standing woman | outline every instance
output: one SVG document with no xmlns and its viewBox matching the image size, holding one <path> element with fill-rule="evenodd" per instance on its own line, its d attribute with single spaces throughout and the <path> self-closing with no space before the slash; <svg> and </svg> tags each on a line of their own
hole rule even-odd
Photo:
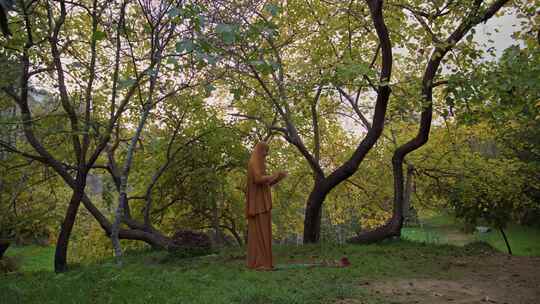
<svg viewBox="0 0 540 304">
<path fill-rule="evenodd" d="M 246 215 L 248 222 L 248 234 L 247 267 L 252 269 L 263 270 L 269 270 L 273 269 L 272 250 L 271 213 L 272 203 L 270 187 L 276 184 L 288 175 L 285 171 L 281 171 L 272 175 L 266 175 L 266 156 L 268 155 L 269 147 L 265 142 L 261 141 L 255 145 L 248 164 L 246 202 Z"/>
</svg>

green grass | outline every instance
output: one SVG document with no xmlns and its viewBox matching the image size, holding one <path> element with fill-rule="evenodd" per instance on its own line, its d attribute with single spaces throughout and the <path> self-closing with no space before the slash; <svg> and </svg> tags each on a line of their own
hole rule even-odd
<svg viewBox="0 0 540 304">
<path fill-rule="evenodd" d="M 475 243 L 468 245 L 461 243 L 464 234 L 459 230 L 460 225 L 447 215 L 424 220 L 422 227 L 404 228 L 402 241 L 396 240 L 368 246 L 323 244 L 300 246 L 274 246 L 275 263 L 282 269 L 272 272 L 258 272 L 247 270 L 244 265 L 244 248 L 229 248 L 210 256 L 186 259 L 178 259 L 160 251 L 128 252 L 123 267 L 119 268 L 109 258 L 98 263 L 72 267 L 71 271 L 57 275 L 52 272 L 54 248 L 34 246 L 14 247 L 7 250 L 7 255 L 16 258 L 22 266 L 19 272 L 0 276 L 0 303 L 217 303 L 335 303 L 342 299 L 361 299 L 361 303 L 384 303 L 388 301 L 369 293 L 366 286 L 359 283 L 373 280 L 409 277 L 421 278 L 459 276 L 459 267 L 449 270 L 448 266 L 457 256 L 476 255 L 486 250 L 486 245 Z M 513 225 L 506 231 L 516 255 L 540 255 L 540 234 L 538 229 Z M 469 242 L 482 240 L 505 252 L 506 248 L 498 230 L 485 234 L 466 234 Z M 311 268 L 294 266 L 325 260 L 336 260 L 347 255 L 352 265 L 346 268 L 315 267 Z M 462 245 L 453 246 L 447 243 Z"/>
<path fill-rule="evenodd" d="M 494 229 L 487 233 L 464 233 L 462 230 L 463 225 L 457 221 L 451 215 L 443 214 L 424 219 L 421 219 L 422 225 L 417 227 L 405 227 L 402 231 L 402 236 L 404 239 L 431 244 L 445 244 L 461 246 L 476 241 L 482 241 L 489 244 L 500 252 L 508 252 L 502 236 L 498 230 Z M 540 229 L 535 227 L 529 227 L 512 224 L 505 231 L 514 255 L 523 256 L 540 256 Z"/>
<path fill-rule="evenodd" d="M 416 227 L 404 227 L 402 230 L 402 234 L 403 238 L 413 241 L 429 243 L 430 244 L 446 244 L 459 246 L 463 246 L 476 240 L 472 235 L 467 235 L 460 230 L 460 225 L 452 216 L 445 214 L 438 215 L 423 219 L 420 220 L 420 226 Z"/>
<path fill-rule="evenodd" d="M 21 271 L 25 272 L 42 271 L 53 271 L 53 267 L 54 247 L 41 246 L 33 245 L 24 246 L 23 247 L 15 246 L 9 247 L 5 254 L 8 256 L 16 258 L 17 262 L 21 267 Z"/>
<path fill-rule="evenodd" d="M 198 303 L 250 303 L 334 303 L 340 299 L 354 298 L 361 299 L 363 303 L 387 303 L 369 294 L 359 282 L 376 279 L 409 276 L 419 277 L 445 273 L 441 271 L 441 259 L 452 259 L 457 255 L 477 254 L 474 247 L 435 246 L 405 241 L 389 241 L 382 244 L 365 246 L 354 245 L 340 246 L 275 246 L 274 255 L 278 265 L 325 259 L 337 259 L 347 255 L 352 265 L 346 268 L 317 267 L 313 268 L 296 268 L 267 272 L 248 271 L 244 265 L 244 248 L 228 249 L 216 255 L 181 260 L 168 257 L 165 252 L 150 252 L 132 253 L 126 257 L 124 267 L 120 268 L 107 259 L 104 263 L 75 268 L 66 273 L 57 275 L 49 271 L 39 271 L 0 275 L 1 303 Z"/>
<path fill-rule="evenodd" d="M 540 228 L 522 226 L 513 224 L 515 225 L 509 225 L 505 232 L 514 255 L 523 256 L 540 256 Z M 491 230 L 490 232 L 481 234 L 479 233 L 474 233 L 478 240 L 485 241 L 498 250 L 502 252 L 507 252 L 506 244 L 499 230 Z"/>
<path fill-rule="evenodd" d="M 444 235 L 439 231 L 437 229 L 421 227 L 415 228 L 417 227 L 404 227 L 401 232 L 403 238 L 411 241 L 420 242 L 431 244 L 447 244 L 447 240 Z"/>
</svg>

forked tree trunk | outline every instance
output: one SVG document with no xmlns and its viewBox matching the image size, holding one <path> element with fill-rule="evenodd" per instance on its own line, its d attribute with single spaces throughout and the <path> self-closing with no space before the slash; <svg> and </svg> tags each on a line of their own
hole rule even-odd
<svg viewBox="0 0 540 304">
<path fill-rule="evenodd" d="M 400 236 L 401 230 L 403 223 L 403 199 L 404 195 L 403 190 L 403 174 L 402 161 L 394 155 L 392 163 L 393 163 L 394 190 L 393 216 L 385 224 L 373 230 L 363 232 L 347 241 L 351 243 L 360 243 L 367 244 L 381 241 L 388 238 Z"/>
<path fill-rule="evenodd" d="M 306 207 L 304 225 L 304 243 L 314 243 L 318 242 L 320 238 L 321 216 L 321 211 L 324 200 L 330 191 L 355 173 L 367 154 L 375 144 L 382 133 L 383 129 L 387 106 L 391 90 L 388 84 L 391 75 L 392 67 L 392 52 L 390 40 L 382 12 L 383 1 L 371 0 L 368 4 L 375 28 L 381 45 L 382 63 L 380 78 L 381 83 L 378 88 L 374 112 L 372 125 L 364 138 L 357 147 L 349 159 L 328 176 L 324 176 L 319 164 L 311 166 L 318 175 L 313 189 L 309 196 Z M 309 161 L 311 157 L 306 156 L 305 147 L 300 147 L 299 141 L 295 140 L 296 144 L 299 149 Z"/>
<path fill-rule="evenodd" d="M 349 242 L 358 243 L 370 243 L 379 241 L 394 236 L 400 236 L 401 229 L 403 224 L 404 186 L 403 169 L 403 164 L 406 156 L 410 153 L 420 148 L 428 141 L 433 113 L 433 95 L 434 81 L 441 62 L 444 57 L 465 35 L 474 26 L 481 22 L 485 22 L 493 16 L 508 0 L 497 0 L 480 15 L 478 15 L 482 1 L 475 1 L 475 6 L 459 25 L 445 41 L 446 43 L 441 46 L 435 47 L 426 66 L 422 81 L 422 93 L 424 106 L 421 116 L 418 133 L 415 137 L 396 149 L 392 158 L 394 181 L 394 197 L 393 216 L 386 224 L 374 230 L 365 232 L 349 240 Z"/>
</svg>

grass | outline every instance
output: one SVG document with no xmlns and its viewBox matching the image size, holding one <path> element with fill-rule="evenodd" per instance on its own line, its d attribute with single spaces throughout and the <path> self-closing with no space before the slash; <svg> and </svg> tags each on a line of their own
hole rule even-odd
<svg viewBox="0 0 540 304">
<path fill-rule="evenodd" d="M 17 258 L 22 266 L 21 271 L 0 276 L 0 303 L 192 303 L 196 304 L 209 303 L 215 304 L 226 303 L 348 303 L 348 299 L 361 299 L 361 303 L 388 303 L 384 299 L 368 292 L 366 285 L 360 283 L 377 280 L 408 277 L 425 278 L 460 275 L 447 270 L 449 266 L 458 256 L 471 256 L 487 250 L 485 245 L 473 242 L 479 240 L 487 242 L 504 253 L 506 249 L 498 230 L 483 234 L 467 234 L 467 244 L 459 243 L 464 235 L 451 217 L 440 216 L 424 220 L 422 227 L 404 228 L 402 240 L 394 240 L 368 246 L 323 244 L 299 246 L 274 246 L 275 263 L 282 269 L 274 272 L 258 272 L 247 270 L 244 265 L 245 248 L 227 248 L 216 254 L 198 258 L 180 259 L 169 256 L 166 252 L 152 251 L 128 252 L 124 260 L 124 265 L 121 269 L 109 259 L 93 264 L 72 267 L 71 271 L 57 275 L 52 272 L 54 248 L 50 247 L 30 246 L 10 248 L 6 254 Z M 538 229 L 513 225 L 506 230 L 513 249 L 517 255 L 540 255 L 540 236 Z M 348 268 L 317 267 L 311 268 L 293 266 L 324 260 L 336 260 L 346 255 L 352 264 Z"/>
<path fill-rule="evenodd" d="M 507 236 L 514 255 L 525 256 L 540 256 L 540 228 L 522 226 L 513 224 L 504 230 Z M 476 232 L 475 235 L 478 240 L 486 242 L 501 252 L 507 252 L 506 244 L 499 230 L 491 230 L 490 232 L 481 234 Z"/>
<path fill-rule="evenodd" d="M 6 252 L 6 256 L 14 257 L 17 259 L 17 263 L 21 266 L 21 271 L 25 272 L 44 271 L 53 271 L 53 267 L 54 247 L 41 246 L 33 245 L 27 246 L 11 246 Z"/>
<path fill-rule="evenodd" d="M 441 214 L 420 220 L 421 225 L 417 227 L 404 227 L 402 230 L 402 234 L 403 238 L 413 241 L 429 243 L 430 244 L 447 244 L 461 246 L 468 244 L 475 240 L 470 234 L 470 236 L 460 231 L 460 226 L 453 217 L 445 214 Z"/>
<path fill-rule="evenodd" d="M 346 255 L 351 263 L 351 267 L 343 268 L 317 267 L 313 268 L 297 268 L 268 272 L 259 272 L 247 270 L 244 265 L 244 248 L 228 249 L 216 255 L 181 260 L 168 257 L 165 252 L 145 252 L 133 253 L 125 258 L 124 267 L 120 268 L 107 259 L 101 263 L 76 268 L 66 273 L 57 275 L 45 270 L 4 275 L 0 276 L 1 303 L 217 303 L 334 303 L 341 299 L 362 299 L 363 303 L 387 303 L 369 293 L 358 283 L 364 281 L 414 275 L 420 277 L 441 273 L 440 257 L 452 259 L 457 255 L 477 254 L 474 247 L 456 247 L 441 245 L 436 246 L 406 241 L 389 241 L 383 244 L 364 246 L 355 245 L 337 246 L 275 246 L 274 255 L 278 265 L 325 259 L 338 259 Z M 23 254 L 25 249 L 21 248 L 19 253 Z"/>
<path fill-rule="evenodd" d="M 461 228 L 463 225 L 459 223 L 450 215 L 443 214 L 424 219 L 421 219 L 422 225 L 418 227 L 405 227 L 402 231 L 402 237 L 408 240 L 433 244 L 445 244 L 461 246 L 477 241 L 482 241 L 487 243 L 499 251 L 507 253 L 507 249 L 503 238 L 499 230 L 493 229 L 487 233 L 464 233 Z M 512 224 L 505 231 L 514 255 L 521 256 L 540 256 L 540 228 L 523 226 Z"/>
</svg>

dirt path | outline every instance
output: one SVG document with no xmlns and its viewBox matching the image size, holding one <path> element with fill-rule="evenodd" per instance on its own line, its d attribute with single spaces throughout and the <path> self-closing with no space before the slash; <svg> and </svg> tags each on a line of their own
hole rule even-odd
<svg viewBox="0 0 540 304">
<path fill-rule="evenodd" d="M 368 282 L 360 283 L 374 295 L 390 303 L 473 303 L 484 304 L 488 303 L 531 304 L 540 303 L 540 257 L 510 257 L 498 254 L 463 257 L 453 259 L 442 264 L 441 272 L 432 278 L 420 278 L 400 279 L 388 281 Z"/>
</svg>

